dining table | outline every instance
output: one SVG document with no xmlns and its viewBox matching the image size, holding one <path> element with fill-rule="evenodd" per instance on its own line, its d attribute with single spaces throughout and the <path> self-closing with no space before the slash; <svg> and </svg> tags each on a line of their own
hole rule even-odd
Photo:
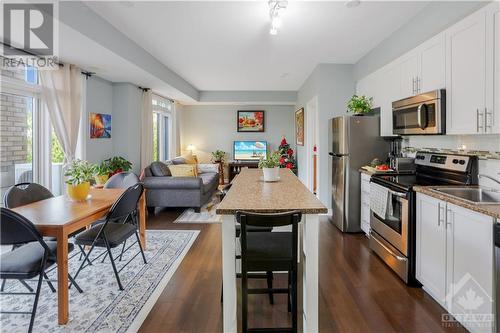
<svg viewBox="0 0 500 333">
<path fill-rule="evenodd" d="M 235 258 L 236 244 L 236 225 L 235 214 L 239 211 L 262 213 L 277 213 L 293 211 L 299 211 L 303 214 L 300 224 L 300 254 L 299 259 L 303 267 L 302 284 L 303 293 L 302 302 L 302 314 L 303 332 L 319 332 L 318 311 L 318 258 L 319 236 L 319 214 L 324 214 L 328 212 L 327 208 L 299 179 L 290 169 L 280 169 L 278 182 L 264 182 L 263 173 L 261 169 L 243 169 L 233 181 L 231 187 L 216 210 L 217 214 L 223 215 L 222 224 L 222 265 L 223 287 L 223 332 L 237 332 L 237 313 L 236 262 Z"/>
<path fill-rule="evenodd" d="M 75 201 L 71 199 L 66 195 L 57 196 L 18 207 L 12 210 L 24 216 L 33 223 L 42 236 L 49 236 L 57 238 L 57 265 L 58 323 L 61 325 L 67 324 L 69 319 L 69 295 L 68 272 L 68 240 L 71 234 L 89 226 L 94 222 L 106 215 L 113 204 L 121 195 L 126 190 L 122 189 L 102 189 L 92 188 L 86 201 Z M 144 192 L 139 201 L 139 234 L 142 247 L 146 249 L 145 228 L 146 223 L 145 216 L 145 198 Z"/>
</svg>

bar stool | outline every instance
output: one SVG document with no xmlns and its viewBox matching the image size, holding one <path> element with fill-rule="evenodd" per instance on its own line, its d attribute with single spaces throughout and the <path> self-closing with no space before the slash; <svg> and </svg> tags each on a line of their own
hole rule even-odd
<svg viewBox="0 0 500 333">
<path fill-rule="evenodd" d="M 301 213 L 297 211 L 283 213 L 271 214 L 261 214 L 245 212 L 237 212 L 236 217 L 241 226 L 240 240 L 241 244 L 242 278 L 242 332 L 248 332 L 278 331 L 283 332 L 297 332 L 297 264 L 298 242 L 298 224 L 301 219 Z M 248 294 L 266 294 L 271 293 L 288 293 L 289 309 L 292 313 L 292 327 L 278 328 L 248 328 Z M 248 281 L 249 273 L 261 271 L 287 271 L 289 276 L 289 288 L 248 288 Z M 250 232 L 248 227 L 276 227 L 292 225 L 292 232 Z"/>
</svg>

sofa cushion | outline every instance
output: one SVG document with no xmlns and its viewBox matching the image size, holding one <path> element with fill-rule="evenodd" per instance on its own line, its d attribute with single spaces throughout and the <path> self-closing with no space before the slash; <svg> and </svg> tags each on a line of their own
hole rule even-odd
<svg viewBox="0 0 500 333">
<path fill-rule="evenodd" d="M 186 159 L 182 157 L 177 157 L 171 160 L 171 162 L 175 165 L 183 164 L 187 164 L 186 161 Z"/>
<path fill-rule="evenodd" d="M 171 176 L 171 173 L 169 169 L 168 165 L 172 165 L 172 161 L 166 161 L 165 163 L 158 161 L 151 163 L 150 168 L 152 175 L 156 177 L 169 176 Z"/>
<path fill-rule="evenodd" d="M 204 173 L 197 176 L 202 179 L 202 193 L 206 193 L 215 189 L 218 185 L 219 177 L 217 173 Z"/>
<path fill-rule="evenodd" d="M 198 164 L 198 161 L 196 156 L 191 153 L 193 152 L 188 152 L 186 153 L 181 155 L 181 158 L 184 158 L 187 164 Z"/>
<path fill-rule="evenodd" d="M 171 189 L 190 190 L 195 189 L 199 190 L 203 187 L 203 183 L 201 178 L 187 177 L 146 177 L 144 180 L 144 185 L 147 190 L 167 190 Z"/>
<path fill-rule="evenodd" d="M 172 177 L 197 177 L 197 165 L 186 164 L 184 165 L 172 165 L 169 167 Z"/>
</svg>

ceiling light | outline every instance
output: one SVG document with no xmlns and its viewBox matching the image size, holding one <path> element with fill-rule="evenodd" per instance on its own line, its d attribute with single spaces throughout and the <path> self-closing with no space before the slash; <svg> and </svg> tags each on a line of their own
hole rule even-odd
<svg viewBox="0 0 500 333">
<path fill-rule="evenodd" d="M 359 6 L 361 2 L 360 0 L 347 0 L 345 5 L 349 8 L 353 8 Z"/>
<path fill-rule="evenodd" d="M 269 8 L 269 13 L 271 21 L 271 25 L 270 32 L 271 35 L 276 35 L 278 31 L 278 28 L 280 28 L 282 23 L 282 16 L 283 16 L 288 4 L 288 0 L 271 0 L 268 2 Z"/>
</svg>

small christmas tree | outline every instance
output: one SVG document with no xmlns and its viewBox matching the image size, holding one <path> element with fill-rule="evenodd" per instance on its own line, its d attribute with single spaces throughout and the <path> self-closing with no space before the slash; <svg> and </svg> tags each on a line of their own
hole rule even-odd
<svg viewBox="0 0 500 333">
<path fill-rule="evenodd" d="M 295 159 L 293 155 L 294 153 L 293 149 L 291 149 L 289 144 L 287 142 L 285 136 L 283 136 L 278 150 L 280 154 L 280 168 L 296 169 L 296 163 Z"/>
</svg>

